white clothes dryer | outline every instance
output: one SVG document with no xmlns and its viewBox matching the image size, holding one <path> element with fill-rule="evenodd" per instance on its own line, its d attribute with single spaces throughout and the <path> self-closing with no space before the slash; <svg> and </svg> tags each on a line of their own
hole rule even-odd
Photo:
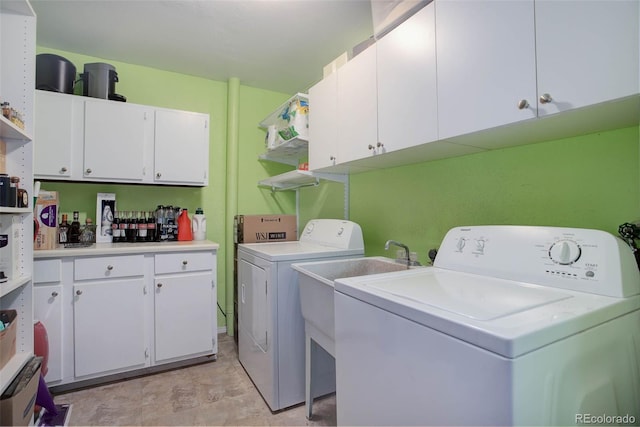
<svg viewBox="0 0 640 427">
<path fill-rule="evenodd" d="M 305 342 L 304 321 L 301 313 L 297 274 L 290 266 L 295 262 L 360 257 L 364 256 L 364 245 L 362 231 L 359 225 L 351 221 L 331 219 L 316 219 L 308 222 L 298 241 L 243 244 L 238 244 L 238 352 L 240 362 L 271 410 L 276 411 L 305 401 Z M 317 345 L 314 349 L 314 361 L 319 361 L 314 373 L 314 395 L 324 395 L 335 391 L 335 364 L 333 358 Z"/>
<path fill-rule="evenodd" d="M 640 274 L 630 248 L 619 239 L 604 231 L 566 228 L 514 226 L 455 227 L 446 234 L 432 268 L 337 280 L 335 284 L 335 341 L 337 388 L 337 420 L 339 425 L 533 425 L 636 424 L 640 422 Z"/>
</svg>

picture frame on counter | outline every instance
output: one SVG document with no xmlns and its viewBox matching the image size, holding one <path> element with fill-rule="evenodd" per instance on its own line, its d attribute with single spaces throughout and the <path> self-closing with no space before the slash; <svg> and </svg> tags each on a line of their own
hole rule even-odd
<svg viewBox="0 0 640 427">
<path fill-rule="evenodd" d="M 116 205 L 116 193 L 97 193 L 96 216 L 96 243 L 108 243 L 112 242 L 112 226 Z"/>
</svg>

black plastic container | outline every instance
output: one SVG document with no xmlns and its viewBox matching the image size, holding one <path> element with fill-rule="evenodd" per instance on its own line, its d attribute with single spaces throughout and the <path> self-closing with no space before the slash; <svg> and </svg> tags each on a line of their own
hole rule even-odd
<svg viewBox="0 0 640 427">
<path fill-rule="evenodd" d="M 76 67 L 70 61 L 63 57 L 53 54 L 40 54 L 36 56 L 36 89 L 62 93 L 73 94 L 76 77 Z"/>
</svg>

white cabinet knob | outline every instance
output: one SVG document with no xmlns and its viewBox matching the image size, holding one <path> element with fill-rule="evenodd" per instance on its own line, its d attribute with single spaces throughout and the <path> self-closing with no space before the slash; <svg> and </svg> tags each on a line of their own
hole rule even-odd
<svg viewBox="0 0 640 427">
<path fill-rule="evenodd" d="M 542 95 L 541 95 L 539 99 L 542 104 L 550 103 L 553 100 L 550 94 L 546 93 Z"/>
</svg>

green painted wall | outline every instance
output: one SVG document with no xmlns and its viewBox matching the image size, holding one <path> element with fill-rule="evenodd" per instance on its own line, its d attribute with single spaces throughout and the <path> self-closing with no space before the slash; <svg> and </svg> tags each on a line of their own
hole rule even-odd
<svg viewBox="0 0 640 427">
<path fill-rule="evenodd" d="M 459 157 L 358 174 L 351 176 L 350 218 L 363 227 L 367 255 L 396 256 L 383 250 L 387 239 L 401 241 L 418 253 L 419 259 L 424 264 L 429 248 L 437 248 L 447 230 L 455 226 L 489 224 L 546 225 L 601 229 L 617 235 L 617 227 L 624 222 L 640 220 L 640 139 L 638 126 L 612 131 Z M 302 193 L 301 212 L 310 210 L 318 197 L 328 198 L 325 186 Z M 340 212 L 338 196 L 342 190 L 331 183 L 333 187 L 333 212 Z"/>
<path fill-rule="evenodd" d="M 42 189 L 59 191 L 61 212 L 81 211 L 81 219 L 87 216 L 95 219 L 96 209 L 96 194 L 100 192 L 111 192 L 116 194 L 117 207 L 122 210 L 152 210 L 159 204 L 171 204 L 188 208 L 192 215 L 197 207 L 203 208 L 207 217 L 207 238 L 220 244 L 218 256 L 218 302 L 224 312 L 230 311 L 225 305 L 227 288 L 224 284 L 228 282 L 224 256 L 233 256 L 233 248 L 227 248 L 225 242 L 225 199 L 227 168 L 226 159 L 227 135 L 227 82 L 221 82 L 114 61 L 46 48 L 38 47 L 36 53 L 53 53 L 63 56 L 75 64 L 78 73 L 82 72 L 85 63 L 105 62 L 115 66 L 119 77 L 115 92 L 128 97 L 126 102 L 206 113 L 210 114 L 210 173 L 209 186 L 204 188 L 168 186 L 77 183 L 43 181 Z M 238 189 L 239 197 L 238 212 L 249 214 L 280 213 L 295 213 L 295 195 L 290 192 L 273 194 L 256 186 L 258 180 L 287 169 L 277 164 L 261 165 L 256 158 L 264 149 L 265 132 L 256 125 L 275 108 L 287 99 L 289 95 L 240 86 L 240 108 L 238 129 L 239 149 L 238 169 L 240 174 Z M 228 324 L 220 309 L 217 320 L 220 326 Z M 224 313 L 231 319 L 232 313 Z"/>
<path fill-rule="evenodd" d="M 616 233 L 619 223 L 640 220 L 640 138 L 638 126 L 618 130 L 352 175 L 350 179 L 350 218 L 363 226 L 367 255 L 395 255 L 384 251 L 385 240 L 392 239 L 405 242 L 425 263 L 428 249 L 438 246 L 447 230 L 454 226 L 482 224 L 526 224 L 594 228 Z M 225 243 L 225 227 L 227 83 L 215 81 L 38 47 L 38 53 L 49 52 L 59 54 L 71 60 L 81 73 L 84 62 L 108 62 L 116 67 L 120 80 L 116 88 L 129 102 L 208 113 L 211 115 L 210 184 L 207 188 L 43 182 L 44 189 L 61 191 L 61 211 L 78 209 L 95 218 L 95 195 L 99 192 L 113 192 L 117 194 L 118 207 L 124 210 L 151 209 L 162 202 L 187 207 L 192 211 L 200 205 L 206 210 L 208 226 L 207 238 L 221 244 L 218 265 L 218 284 L 229 283 L 224 257 L 233 255 Z M 256 160 L 264 150 L 265 133 L 257 124 L 291 95 L 239 86 L 238 160 L 238 212 L 243 214 L 296 213 L 296 192 L 273 192 L 255 185 L 259 180 L 290 170 L 291 166 Z M 324 183 L 316 187 L 299 189 L 300 227 L 312 218 L 342 218 L 344 214 L 344 193 L 342 184 Z M 230 320 L 233 307 L 225 307 L 227 285 L 218 287 L 218 300 Z M 226 325 L 226 320 L 219 310 L 219 325 Z"/>
</svg>

